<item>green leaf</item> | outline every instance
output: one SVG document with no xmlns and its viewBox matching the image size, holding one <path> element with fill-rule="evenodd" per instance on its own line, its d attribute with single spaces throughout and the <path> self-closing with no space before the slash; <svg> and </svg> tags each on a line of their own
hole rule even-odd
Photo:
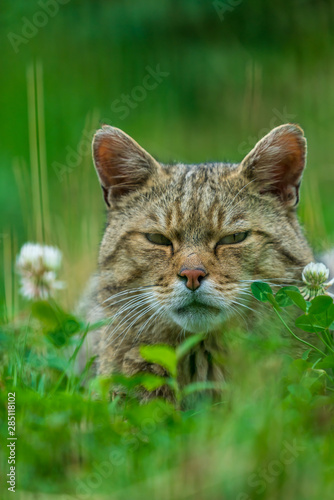
<svg viewBox="0 0 334 500">
<path fill-rule="evenodd" d="M 110 380 L 113 385 L 119 385 L 129 390 L 133 389 L 139 386 L 142 386 L 149 391 L 154 390 L 166 384 L 166 378 L 150 373 L 141 373 L 128 377 L 122 374 L 113 374 Z"/>
<path fill-rule="evenodd" d="M 51 343 L 57 347 L 61 347 L 67 344 L 68 338 L 67 334 L 62 330 L 61 329 L 50 332 L 47 333 L 47 337 L 51 342 Z"/>
<path fill-rule="evenodd" d="M 272 304 L 274 308 L 278 310 L 280 309 L 278 304 L 275 299 L 274 295 L 270 293 L 268 293 L 267 296 L 268 301 Z"/>
<path fill-rule="evenodd" d="M 67 313 L 57 306 L 53 305 L 46 301 L 39 301 L 32 304 L 31 310 L 33 316 L 37 318 L 44 326 L 47 334 L 47 337 L 55 346 L 60 347 L 66 344 L 69 337 L 77 333 L 81 329 L 83 325 L 77 321 L 77 320 L 74 316 Z"/>
<path fill-rule="evenodd" d="M 307 361 L 308 358 L 310 353 L 312 350 L 313 349 L 309 349 L 305 351 L 302 355 L 302 359 L 306 361 Z"/>
<path fill-rule="evenodd" d="M 317 325 L 315 326 L 314 322 L 315 318 L 309 315 L 304 314 L 300 316 L 296 319 L 295 324 L 300 329 L 310 333 L 318 333 L 323 331 L 325 329 L 321 326 Z"/>
<path fill-rule="evenodd" d="M 326 328 L 330 327 L 334 319 L 334 304 L 331 304 L 326 310 L 321 313 L 323 314 L 316 314 L 312 315 L 314 319 L 314 323 L 323 327 Z"/>
<path fill-rule="evenodd" d="M 182 396 L 186 396 L 195 392 L 199 392 L 207 390 L 215 390 L 217 391 L 222 390 L 223 384 L 218 382 L 206 381 L 203 381 L 199 382 L 195 382 L 188 385 L 183 388 L 182 392 Z"/>
<path fill-rule="evenodd" d="M 183 357 L 195 346 L 202 341 L 205 336 L 204 334 L 195 334 L 197 335 L 192 335 L 189 337 L 177 347 L 176 352 L 176 356 L 177 360 L 179 360 Z"/>
<path fill-rule="evenodd" d="M 291 394 L 299 399 L 307 402 L 311 400 L 312 396 L 312 395 L 308 388 L 305 387 L 299 384 L 292 384 L 287 387 L 287 388 L 290 393 Z"/>
<path fill-rule="evenodd" d="M 140 352 L 143 358 L 150 363 L 154 363 L 158 364 L 164 368 L 174 377 L 176 376 L 177 360 L 176 353 L 174 349 L 167 345 L 141 345 L 140 348 Z"/>
<path fill-rule="evenodd" d="M 86 377 L 89 373 L 92 366 L 97 357 L 97 355 L 93 356 L 87 361 L 85 366 L 83 370 L 80 375 L 80 376 L 76 385 L 76 388 L 79 389 L 83 383 Z"/>
<path fill-rule="evenodd" d="M 317 368 L 321 369 L 334 368 L 334 357 L 332 354 L 331 356 L 327 356 L 321 361 L 317 364 Z"/>
<path fill-rule="evenodd" d="M 258 281 L 259 282 L 253 282 L 251 285 L 251 289 L 253 294 L 256 299 L 262 302 L 267 302 L 268 300 L 268 294 L 274 295 L 273 294 L 271 287 L 266 283 Z"/>
<path fill-rule="evenodd" d="M 291 299 L 295 305 L 296 305 L 302 310 L 305 312 L 307 311 L 307 305 L 305 300 L 299 291 L 287 290 L 286 293 Z"/>
<path fill-rule="evenodd" d="M 101 320 L 93 323 L 86 323 L 88 324 L 83 323 L 81 324 L 81 328 L 82 330 L 87 329 L 87 331 L 91 331 L 99 329 L 108 324 L 112 324 L 109 322 L 111 321 L 108 317 L 108 319 Z"/>
<path fill-rule="evenodd" d="M 320 314 L 327 310 L 329 307 L 333 305 L 333 300 L 330 296 L 324 295 L 313 298 L 311 305 L 308 312 L 311 314 Z"/>
<path fill-rule="evenodd" d="M 83 325 L 76 320 L 75 317 L 69 315 L 61 324 L 61 328 L 67 336 L 71 336 L 79 332 L 84 325 Z"/>
<path fill-rule="evenodd" d="M 275 297 L 276 301 L 280 307 L 285 307 L 293 305 L 294 303 L 291 298 L 287 295 L 286 291 L 292 291 L 299 292 L 298 288 L 294 286 L 285 286 L 287 287 L 283 287 L 276 293 Z"/>
<path fill-rule="evenodd" d="M 104 379 L 107 381 L 104 383 L 111 383 L 113 387 L 116 386 L 122 386 L 122 387 L 130 390 L 140 385 L 140 377 L 139 375 L 127 376 L 119 373 L 115 373 L 117 374 L 113 374 L 111 377 Z"/>
<path fill-rule="evenodd" d="M 160 387 L 166 384 L 166 378 L 153 374 L 149 373 L 145 373 L 138 377 L 138 383 L 143 386 L 146 390 L 151 391 L 155 390 Z"/>
<path fill-rule="evenodd" d="M 54 308 L 50 304 L 49 302 L 45 301 L 37 301 L 32 304 L 31 309 L 32 315 L 40 321 L 45 326 L 50 329 L 53 329 L 59 326 L 59 320 L 58 315 Z"/>
</svg>

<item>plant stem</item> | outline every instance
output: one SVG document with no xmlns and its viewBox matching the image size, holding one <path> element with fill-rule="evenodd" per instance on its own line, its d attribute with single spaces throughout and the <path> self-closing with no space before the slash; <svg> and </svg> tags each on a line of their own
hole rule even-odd
<svg viewBox="0 0 334 500">
<path fill-rule="evenodd" d="M 51 396 L 57 391 L 66 375 L 67 371 L 71 366 L 71 365 L 75 360 L 78 353 L 84 341 L 89 330 L 88 326 L 84 332 L 75 350 L 71 356 L 69 360 L 67 369 L 63 371 L 63 372 L 53 389 L 50 392 L 49 396 Z M 67 383 L 67 385 L 66 390 L 67 392 L 69 387 Z"/>
<path fill-rule="evenodd" d="M 329 346 L 333 345 L 332 344 L 331 336 L 328 328 L 324 331 L 324 335 L 326 336 L 327 343 L 328 341 Z M 334 354 L 334 350 L 330 347 L 330 348 Z"/>
<path fill-rule="evenodd" d="M 320 333 L 316 332 L 316 334 L 321 341 L 323 342 L 327 349 L 329 349 L 333 354 L 334 352 L 334 351 L 331 347 L 327 341 L 326 342 L 327 338 L 326 333 L 324 330 L 323 334 L 325 338 L 323 338 L 323 337 Z M 325 339 L 326 338 L 326 341 Z"/>
<path fill-rule="evenodd" d="M 311 348 L 315 350 L 320 354 L 325 357 L 326 355 L 321 350 L 304 340 L 298 337 L 288 326 L 284 320 L 275 308 L 273 308 L 276 314 L 282 323 L 293 337 L 297 340 Z"/>
</svg>

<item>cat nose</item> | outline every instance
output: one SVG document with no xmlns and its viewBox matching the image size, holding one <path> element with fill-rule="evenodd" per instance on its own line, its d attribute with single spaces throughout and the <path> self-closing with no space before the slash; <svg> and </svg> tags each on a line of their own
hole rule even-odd
<svg viewBox="0 0 334 500">
<path fill-rule="evenodd" d="M 194 291 L 200 287 L 201 282 L 203 279 L 207 274 L 204 269 L 196 268 L 198 269 L 181 269 L 180 273 L 179 274 L 180 277 L 186 277 L 187 279 L 186 285 L 190 290 Z"/>
</svg>

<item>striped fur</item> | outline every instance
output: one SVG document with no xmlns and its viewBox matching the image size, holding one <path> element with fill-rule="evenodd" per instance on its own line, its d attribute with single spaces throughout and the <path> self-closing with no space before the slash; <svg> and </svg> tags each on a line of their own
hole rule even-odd
<svg viewBox="0 0 334 500">
<path fill-rule="evenodd" d="M 147 364 L 138 353 L 140 344 L 166 343 L 175 346 L 192 333 L 207 332 L 204 341 L 186 357 L 180 366 L 179 375 L 181 385 L 194 381 L 224 379 L 224 370 L 220 362 L 225 350 L 221 337 L 222 333 L 245 319 L 251 326 L 257 307 L 249 292 L 251 280 L 265 280 L 274 284 L 296 284 L 300 278 L 302 268 L 314 258 L 296 217 L 295 205 L 298 201 L 298 191 L 306 156 L 306 143 L 301 128 L 291 124 L 276 128 L 259 143 L 241 164 L 216 163 L 163 165 L 157 162 L 128 136 L 119 130 L 106 126 L 97 132 L 93 145 L 95 163 L 108 209 L 108 222 L 101 244 L 99 256 L 99 269 L 91 295 L 89 311 L 99 310 L 102 317 L 110 319 L 110 323 L 95 335 L 94 348 L 98 355 L 97 372 L 106 375 L 116 371 L 132 375 L 143 370 L 165 375 L 160 366 Z M 182 266 L 191 269 L 204 268 L 207 274 L 196 291 L 189 290 L 179 275 Z M 216 245 L 224 236 L 248 231 L 247 239 L 238 244 Z M 172 246 L 156 245 L 147 240 L 145 233 L 159 233 L 171 240 Z M 154 394 L 172 397 L 165 386 Z M 144 399 L 150 396 L 143 392 Z"/>
</svg>

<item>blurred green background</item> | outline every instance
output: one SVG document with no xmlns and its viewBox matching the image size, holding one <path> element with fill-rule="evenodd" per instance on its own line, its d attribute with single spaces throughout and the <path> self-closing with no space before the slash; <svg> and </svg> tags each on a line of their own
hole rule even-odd
<svg viewBox="0 0 334 500">
<path fill-rule="evenodd" d="M 17 390 L 18 463 L 17 489 L 55 494 L 33 498 L 87 498 L 84 493 L 78 496 L 78 487 L 89 480 L 109 455 L 114 471 L 97 489 L 106 495 L 93 498 L 151 498 L 270 499 L 313 500 L 333 498 L 333 398 L 327 390 L 323 370 L 315 369 L 311 362 L 290 359 L 277 353 L 279 340 L 271 333 L 265 341 L 254 332 L 243 337 L 232 332 L 232 353 L 227 364 L 233 374 L 220 403 L 183 414 L 159 401 L 140 407 L 131 398 L 123 407 L 117 400 L 109 402 L 109 386 L 95 378 L 93 390 L 84 388 L 68 368 L 68 351 L 49 344 L 43 324 L 37 327 L 26 304 L 19 297 L 14 263 L 17 252 L 25 241 L 36 241 L 59 246 L 64 254 L 63 279 L 68 285 L 61 297 L 61 307 L 72 310 L 89 276 L 96 266 L 97 252 L 104 225 L 104 204 L 91 158 L 90 145 L 94 130 L 104 122 L 122 128 L 160 161 L 179 160 L 189 162 L 216 160 L 239 161 L 268 130 L 287 121 L 297 122 L 304 128 L 309 147 L 308 166 L 303 180 L 299 213 L 308 237 L 317 252 L 334 247 L 334 161 L 332 157 L 332 138 L 334 131 L 334 0 L 231 0 L 221 1 L 191 0 L 28 0 L 2 0 L 0 22 L 1 51 L 0 190 L 0 298 L 6 319 L 15 318 L 0 335 L 0 412 L 0 429 L 7 437 L 6 388 Z M 285 446 L 300 445 L 301 454 L 278 474 L 274 470 L 261 490 L 259 481 L 275 464 Z M 7 467 L 5 453 L 0 460 L 0 476 Z M 155 82 L 151 73 L 162 72 Z"/>
<path fill-rule="evenodd" d="M 161 161 L 179 160 L 193 162 L 212 160 L 240 161 L 257 140 L 275 126 L 288 121 L 297 122 L 304 128 L 309 147 L 308 166 L 304 179 L 300 212 L 308 237 L 318 252 L 334 244 L 333 196 L 334 172 L 332 153 L 332 138 L 334 130 L 334 89 L 333 30 L 334 2 L 327 0 L 244 1 L 164 0 L 154 1 L 58 0 L 3 0 L 1 20 L 1 87 L 2 105 L 0 162 L 1 266 L 1 297 L 7 301 L 7 314 L 14 313 L 18 306 L 13 260 L 20 246 L 28 240 L 58 245 L 63 252 L 68 305 L 73 305 L 96 262 L 98 243 L 103 230 L 104 208 L 100 190 L 92 164 L 89 146 L 94 129 L 104 122 L 122 128 Z M 164 73 L 156 82 L 147 76 L 157 69 Z M 131 104 L 122 105 L 123 94 L 130 95 Z"/>
</svg>

